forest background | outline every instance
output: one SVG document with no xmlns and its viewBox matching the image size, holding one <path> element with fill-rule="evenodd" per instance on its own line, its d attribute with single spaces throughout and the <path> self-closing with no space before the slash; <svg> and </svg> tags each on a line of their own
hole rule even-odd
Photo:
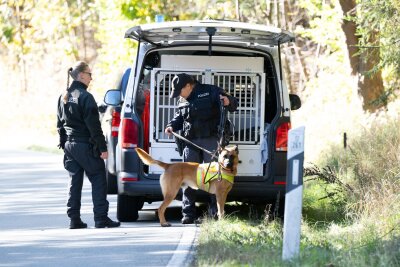
<svg viewBox="0 0 400 267">
<path fill-rule="evenodd" d="M 296 33 L 296 41 L 284 47 L 283 52 L 284 69 L 289 83 L 290 92 L 298 94 L 302 101 L 302 108 L 293 112 L 292 127 L 306 126 L 305 155 L 308 162 L 314 161 L 332 143 L 340 144 L 343 140 L 343 134 L 347 133 L 349 144 L 360 129 L 368 128 L 372 123 L 397 116 L 400 107 L 397 95 L 399 80 L 399 1 L 355 0 L 235 0 L 230 1 L 204 0 L 188 1 L 166 0 L 159 1 L 147 0 L 1 0 L 0 11 L 0 95 L 1 99 L 0 112 L 1 146 L 27 146 L 32 144 L 54 148 L 58 144 L 56 129 L 56 104 L 58 97 L 67 87 L 67 69 L 80 59 L 90 63 L 94 79 L 90 88 L 97 101 L 101 101 L 106 90 L 115 88 L 124 70 L 131 65 L 136 51 L 136 43 L 123 37 L 127 29 L 138 24 L 154 22 L 155 16 L 161 13 L 166 21 L 210 18 L 232 20 L 276 26 Z"/>
</svg>

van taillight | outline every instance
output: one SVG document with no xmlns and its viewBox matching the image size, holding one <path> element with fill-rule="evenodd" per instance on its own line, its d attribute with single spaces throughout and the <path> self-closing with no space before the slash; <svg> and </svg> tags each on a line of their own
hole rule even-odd
<svg viewBox="0 0 400 267">
<path fill-rule="evenodd" d="M 120 122 L 120 112 L 118 112 L 114 110 L 112 114 L 111 129 L 111 133 L 112 137 L 118 137 L 118 134 Z"/>
<path fill-rule="evenodd" d="M 291 124 L 287 122 L 283 122 L 285 123 L 280 124 L 276 131 L 276 143 L 275 148 L 276 146 L 276 151 L 287 151 L 288 136 L 288 132 L 291 128 Z"/>
<path fill-rule="evenodd" d="M 138 141 L 138 128 L 139 130 L 138 124 L 131 119 L 127 118 L 122 119 L 121 136 L 121 140 L 122 148 L 133 148 L 137 147 Z"/>
</svg>

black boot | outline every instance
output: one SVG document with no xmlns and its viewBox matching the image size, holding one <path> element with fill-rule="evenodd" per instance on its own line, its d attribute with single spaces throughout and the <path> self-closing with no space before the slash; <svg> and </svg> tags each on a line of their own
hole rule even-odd
<svg viewBox="0 0 400 267">
<path fill-rule="evenodd" d="M 100 221 L 96 221 L 95 223 L 95 227 L 98 228 L 111 228 L 118 227 L 120 226 L 120 222 L 116 221 L 112 221 L 110 218 L 106 217 L 106 219 Z"/>
<path fill-rule="evenodd" d="M 184 224 L 193 224 L 195 220 L 195 219 L 192 218 L 187 216 L 184 216 L 181 221 L 183 225 Z"/>
<path fill-rule="evenodd" d="M 80 218 L 75 218 L 70 220 L 70 224 L 69 229 L 78 229 L 87 228 L 87 224 L 83 222 Z"/>
</svg>

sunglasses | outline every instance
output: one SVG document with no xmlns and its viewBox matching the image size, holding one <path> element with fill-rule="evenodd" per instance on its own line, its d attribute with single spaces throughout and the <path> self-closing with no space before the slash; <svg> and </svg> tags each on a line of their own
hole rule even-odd
<svg viewBox="0 0 400 267">
<path fill-rule="evenodd" d="M 82 72 L 88 74 L 92 79 L 92 73 L 90 72 Z"/>
</svg>

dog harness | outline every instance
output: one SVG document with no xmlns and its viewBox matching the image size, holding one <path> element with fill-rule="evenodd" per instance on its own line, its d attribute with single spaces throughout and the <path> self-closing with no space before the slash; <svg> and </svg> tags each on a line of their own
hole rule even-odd
<svg viewBox="0 0 400 267">
<path fill-rule="evenodd" d="M 210 181 L 221 178 L 226 180 L 231 183 L 235 182 L 234 181 L 234 176 L 229 174 L 219 173 L 219 166 L 217 162 L 212 162 L 209 168 L 209 164 L 201 164 L 198 166 L 197 173 L 197 184 L 198 188 L 207 192 L 209 192 Z M 208 168 L 208 173 L 207 171 Z"/>
</svg>

